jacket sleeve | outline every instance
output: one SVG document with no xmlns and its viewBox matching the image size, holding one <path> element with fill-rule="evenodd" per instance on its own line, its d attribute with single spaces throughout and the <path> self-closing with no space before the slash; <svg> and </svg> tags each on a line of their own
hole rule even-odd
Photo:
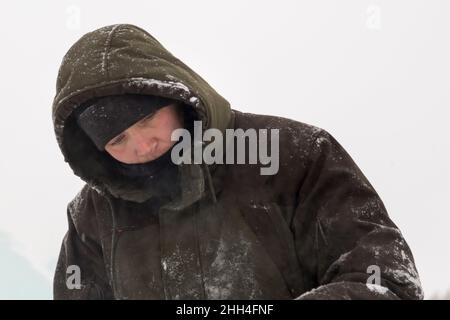
<svg viewBox="0 0 450 320">
<path fill-rule="evenodd" d="M 86 185 L 74 199 L 67 205 L 68 230 L 64 236 L 54 276 L 53 287 L 53 296 L 55 300 L 66 299 L 113 299 L 112 291 L 106 273 L 102 252 L 102 248 L 99 244 L 98 240 L 95 210 L 93 204 L 89 189 Z"/>
<path fill-rule="evenodd" d="M 390 219 L 382 201 L 373 187 L 349 155 L 331 134 L 321 128 L 311 147 L 307 173 L 298 193 L 298 204 L 293 219 L 296 249 L 299 261 L 305 273 L 305 287 L 311 289 L 297 298 L 301 300 L 306 299 L 423 299 L 423 293 L 412 254 L 400 231 Z"/>
</svg>

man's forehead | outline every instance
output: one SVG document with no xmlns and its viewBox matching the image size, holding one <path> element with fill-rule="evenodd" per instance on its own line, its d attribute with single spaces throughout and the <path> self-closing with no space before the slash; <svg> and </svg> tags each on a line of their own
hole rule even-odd
<svg viewBox="0 0 450 320">
<path fill-rule="evenodd" d="M 147 116 L 166 106 L 173 104 L 174 100 L 162 97 L 145 95 L 131 94 L 119 95 L 102 97 L 95 100 L 78 116 L 77 121 L 79 125 L 83 130 L 92 140 L 99 150 L 104 150 L 104 146 L 112 139 L 133 125 Z"/>
</svg>

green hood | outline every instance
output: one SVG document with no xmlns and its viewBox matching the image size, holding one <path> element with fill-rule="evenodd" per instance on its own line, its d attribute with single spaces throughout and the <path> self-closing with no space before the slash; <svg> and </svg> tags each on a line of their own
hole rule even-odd
<svg viewBox="0 0 450 320">
<path fill-rule="evenodd" d="M 104 153 L 98 151 L 90 140 L 78 126 L 74 120 L 73 111 L 89 99 L 102 96 L 129 93 L 156 95 L 179 100 L 193 107 L 202 121 L 204 129 L 217 128 L 223 132 L 229 125 L 233 117 L 229 103 L 212 88 L 205 80 L 174 56 L 153 37 L 141 28 L 126 23 L 104 27 L 86 34 L 71 47 L 64 57 L 59 70 L 56 87 L 56 93 L 53 103 L 52 114 L 55 132 L 60 149 L 75 174 L 100 193 L 109 192 L 114 196 L 129 200 L 139 199 L 139 190 L 135 190 L 132 184 L 121 179 L 109 172 Z"/>
</svg>

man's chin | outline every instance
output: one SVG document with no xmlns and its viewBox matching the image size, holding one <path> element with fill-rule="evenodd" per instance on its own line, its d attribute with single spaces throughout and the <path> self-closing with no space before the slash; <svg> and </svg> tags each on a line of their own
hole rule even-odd
<svg viewBox="0 0 450 320">
<path fill-rule="evenodd" d="M 142 164 L 151 162 L 161 157 L 164 154 L 160 154 L 162 155 L 159 155 L 155 157 L 151 157 L 145 158 L 145 160 L 138 162 L 136 163 L 138 164 Z"/>
</svg>

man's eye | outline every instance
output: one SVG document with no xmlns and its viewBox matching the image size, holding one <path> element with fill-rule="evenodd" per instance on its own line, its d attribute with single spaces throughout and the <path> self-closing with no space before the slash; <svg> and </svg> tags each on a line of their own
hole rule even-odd
<svg viewBox="0 0 450 320">
<path fill-rule="evenodd" d="M 123 141 L 124 137 L 122 136 L 120 136 L 120 137 L 114 140 L 111 144 L 111 145 L 115 145 L 119 144 Z"/>
</svg>

